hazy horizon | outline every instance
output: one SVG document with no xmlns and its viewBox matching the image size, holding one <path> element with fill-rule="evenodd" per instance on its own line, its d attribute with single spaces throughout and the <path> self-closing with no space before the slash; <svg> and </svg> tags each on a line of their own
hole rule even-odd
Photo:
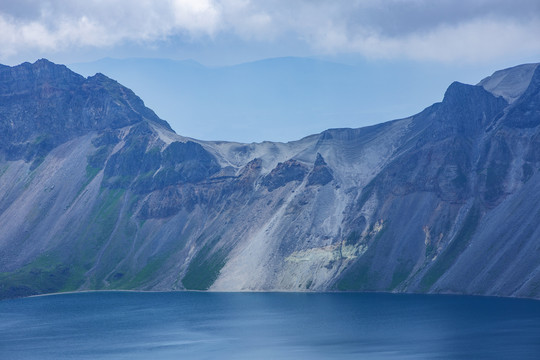
<svg viewBox="0 0 540 360">
<path fill-rule="evenodd" d="M 282 57 L 265 59 L 228 66 L 209 67 L 192 60 L 137 58 L 114 59 L 109 57 L 97 61 L 67 64 L 72 70 L 86 76 L 91 76 L 98 72 L 103 73 L 131 89 L 159 116 L 170 123 L 173 129 L 181 135 L 204 140 L 218 140 L 244 142 L 278 141 L 282 142 L 293 141 L 332 128 L 359 128 L 415 115 L 432 104 L 441 101 L 448 86 L 454 81 L 475 84 L 498 69 L 486 71 L 482 66 L 470 65 L 466 67 L 432 65 L 421 66 L 412 62 L 402 63 L 359 61 L 348 63 L 310 57 Z"/>
</svg>

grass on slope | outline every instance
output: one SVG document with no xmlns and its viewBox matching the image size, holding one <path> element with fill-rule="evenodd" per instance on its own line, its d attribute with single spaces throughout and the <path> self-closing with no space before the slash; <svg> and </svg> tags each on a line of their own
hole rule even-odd
<svg viewBox="0 0 540 360">
<path fill-rule="evenodd" d="M 185 288 L 191 290 L 207 290 L 215 281 L 226 262 L 227 252 L 223 249 L 219 249 L 212 253 L 213 249 L 220 239 L 221 237 L 217 236 L 206 244 L 204 246 L 190 263 L 182 282 Z"/>
</svg>

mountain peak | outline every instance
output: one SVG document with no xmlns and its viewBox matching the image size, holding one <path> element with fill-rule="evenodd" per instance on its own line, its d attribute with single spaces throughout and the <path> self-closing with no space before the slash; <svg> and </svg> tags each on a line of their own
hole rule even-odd
<svg viewBox="0 0 540 360">
<path fill-rule="evenodd" d="M 538 67 L 539 63 L 532 63 L 530 64 L 524 64 L 509 68 L 497 71 L 490 76 L 485 78 L 478 84 L 488 91 L 497 96 L 501 96 L 511 103 L 521 96 L 526 90 L 530 83 L 535 70 Z"/>
<path fill-rule="evenodd" d="M 37 59 L 34 63 L 24 63 L 18 66 L 13 67 L 12 69 L 16 69 L 20 67 L 31 69 L 34 74 L 44 76 L 42 75 L 49 74 L 52 76 L 57 76 L 60 74 L 65 74 L 69 76 L 73 76 L 83 78 L 82 76 L 74 72 L 64 65 L 54 63 L 45 58 Z"/>
<path fill-rule="evenodd" d="M 47 59 L 43 58 L 41 58 L 34 62 L 33 66 L 63 66 L 61 65 L 56 65 L 56 64 L 52 62 Z"/>
<path fill-rule="evenodd" d="M 0 67 L 0 95 L 3 100 L 0 104 L 0 128 L 4 137 L 0 140 L 0 153 L 7 154 L 7 158 L 16 159 L 23 157 L 31 158 L 34 152 L 29 150 L 37 139 L 47 137 L 49 146 L 40 154 L 43 155 L 53 147 L 73 138 L 92 131 L 101 131 L 105 129 L 113 129 L 135 124 L 142 121 L 149 121 L 172 131 L 167 123 L 159 118 L 154 112 L 146 107 L 141 99 L 129 89 L 102 74 L 97 74 L 87 79 L 62 65 L 55 64 L 45 59 L 41 59 L 32 64 L 27 62 L 13 67 Z"/>
</svg>

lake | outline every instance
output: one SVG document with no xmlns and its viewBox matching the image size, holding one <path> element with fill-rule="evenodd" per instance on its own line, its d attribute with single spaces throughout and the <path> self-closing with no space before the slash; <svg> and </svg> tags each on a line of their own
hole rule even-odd
<svg viewBox="0 0 540 360">
<path fill-rule="evenodd" d="M 481 297 L 356 293 L 216 293 L 191 292 L 157 293 L 123 292 L 91 292 L 46 296 L 0 301 L 0 359 L 286 359 L 540 359 L 540 301 Z"/>
</svg>

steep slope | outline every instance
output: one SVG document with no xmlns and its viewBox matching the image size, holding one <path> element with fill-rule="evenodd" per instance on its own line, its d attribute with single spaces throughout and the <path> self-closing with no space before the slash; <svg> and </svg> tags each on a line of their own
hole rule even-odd
<svg viewBox="0 0 540 360">
<path fill-rule="evenodd" d="M 334 129 L 290 143 L 239 143 L 198 141 L 177 135 L 130 91 L 101 74 L 85 79 L 58 65 L 43 60 L 32 64 L 0 68 L 0 127 L 6 131 L 0 149 L 0 289 L 1 297 L 61 291 L 91 289 L 200 290 L 349 290 L 458 293 L 540 297 L 538 204 L 538 170 L 540 166 L 540 70 L 534 65 L 504 70 L 474 86 L 457 83 L 450 85 L 442 101 L 411 117 L 361 129 Z"/>
<path fill-rule="evenodd" d="M 495 95 L 504 97 L 510 104 L 521 96 L 527 89 L 531 81 L 531 79 L 538 65 L 539 64 L 524 64 L 515 67 L 495 72 L 494 74 L 482 80 L 478 85 L 484 87 L 487 91 L 491 92 Z"/>
</svg>

